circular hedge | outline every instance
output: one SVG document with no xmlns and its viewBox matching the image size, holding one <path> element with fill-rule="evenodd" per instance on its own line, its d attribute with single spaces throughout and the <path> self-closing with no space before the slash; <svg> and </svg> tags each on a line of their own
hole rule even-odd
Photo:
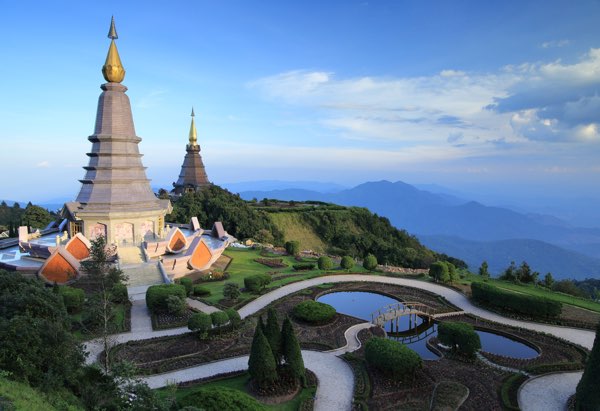
<svg viewBox="0 0 600 411">
<path fill-rule="evenodd" d="M 334 317 L 336 313 L 335 308 L 327 304 L 311 300 L 306 300 L 295 306 L 292 312 L 295 318 L 299 320 L 314 324 L 322 324 L 331 321 Z"/>
<path fill-rule="evenodd" d="M 380 337 L 374 337 L 367 341 L 365 348 L 365 357 L 369 365 L 374 367 L 396 379 L 405 379 L 409 376 L 413 376 L 417 369 L 422 367 L 422 359 L 417 353 L 406 346 L 395 341 Z"/>
</svg>

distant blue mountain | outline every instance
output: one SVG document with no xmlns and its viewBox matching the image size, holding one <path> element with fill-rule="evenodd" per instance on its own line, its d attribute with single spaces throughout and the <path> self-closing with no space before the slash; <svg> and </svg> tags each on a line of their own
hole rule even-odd
<svg viewBox="0 0 600 411">
<path fill-rule="evenodd" d="M 301 181 L 290 181 L 268 180 L 262 180 L 258 181 L 239 182 L 220 184 L 223 187 L 233 192 L 258 191 L 269 191 L 295 189 L 308 190 L 323 193 L 335 193 L 347 189 L 348 187 L 335 183 L 327 182 Z"/>
<path fill-rule="evenodd" d="M 565 261 L 574 261 L 567 256 L 576 257 L 568 252 L 575 251 L 593 258 L 600 258 L 600 229 L 572 227 L 565 222 L 552 216 L 525 214 L 499 207 L 490 207 L 477 202 L 464 200 L 451 194 L 435 194 L 402 182 L 379 181 L 364 183 L 353 188 L 334 193 L 323 193 L 315 191 L 292 189 L 269 191 L 249 191 L 240 193 L 242 198 L 250 199 L 275 198 L 283 200 L 316 200 L 351 206 L 359 206 L 368 208 L 373 212 L 386 217 L 397 227 L 419 236 L 438 236 L 455 237 L 472 242 L 492 242 L 517 239 L 526 240 L 533 240 L 564 249 L 562 255 Z M 464 253 L 456 247 L 451 247 L 446 243 L 439 243 L 444 248 L 438 250 L 460 258 L 464 256 L 480 262 L 486 259 L 501 258 L 501 253 L 494 254 L 494 248 L 481 246 L 476 256 L 472 244 L 463 243 Z M 519 243 L 532 259 L 544 249 L 549 253 L 557 252 L 537 243 L 536 249 L 525 247 L 525 243 Z M 588 260 L 582 267 L 587 266 L 590 277 L 600 277 L 600 269 Z M 569 277 L 569 271 L 552 273 Z M 502 265 L 507 266 L 511 260 L 505 256 Z M 567 270 L 568 264 L 564 264 L 561 269 Z M 582 268 L 578 273 L 586 270 Z"/>
</svg>

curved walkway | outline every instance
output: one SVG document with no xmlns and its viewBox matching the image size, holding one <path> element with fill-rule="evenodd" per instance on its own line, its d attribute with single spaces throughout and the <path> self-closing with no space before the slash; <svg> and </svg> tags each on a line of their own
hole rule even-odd
<svg viewBox="0 0 600 411">
<path fill-rule="evenodd" d="M 522 411 L 537 411 L 560 410 L 565 410 L 567 401 L 570 396 L 575 393 L 576 387 L 582 376 L 583 371 L 574 372 L 556 373 L 544 375 L 530 379 L 521 387 L 518 393 L 518 402 Z"/>
<path fill-rule="evenodd" d="M 451 303 L 468 313 L 476 315 L 482 318 L 504 324 L 547 333 L 591 349 L 595 333 L 590 331 L 510 319 L 475 306 L 461 293 L 440 285 L 409 279 L 377 276 L 349 274 L 345 275 L 325 276 L 290 284 L 272 291 L 250 302 L 239 310 L 240 316 L 244 318 L 259 311 L 278 299 L 306 288 L 326 283 L 357 282 L 368 282 L 397 285 L 418 288 L 441 295 Z M 354 385 L 352 371 L 344 361 L 336 356 L 356 349 L 361 346 L 356 336 L 361 329 L 369 327 L 369 322 L 353 326 L 344 333 L 347 341 L 346 346 L 328 352 L 302 351 L 306 366 L 314 372 L 319 380 L 315 403 L 315 410 L 339 410 L 350 409 Z M 158 387 L 173 381 L 182 382 L 247 368 L 247 357 L 237 357 L 145 378 L 151 387 Z M 542 384 L 535 382 L 552 375 L 534 379 L 524 385 L 519 394 L 519 402 L 524 410 L 533 410 L 538 408 L 529 408 L 542 399 L 558 404 L 574 392 L 574 386 L 559 384 L 558 380 L 568 374 L 573 374 L 572 378 L 578 380 L 575 373 L 553 374 L 557 382 L 547 391 Z M 189 331 L 186 327 L 152 332 L 144 327 L 137 329 L 132 326 L 132 332 L 114 335 L 112 340 L 115 344 L 164 336 L 183 334 Z M 86 362 L 95 362 L 102 349 L 101 343 L 96 340 L 85 344 L 86 351 L 90 353 Z M 132 323 L 148 321 L 142 318 L 145 314 L 141 308 L 132 313 Z M 552 383 L 554 379 L 549 379 L 546 383 Z M 544 406 L 545 410 L 555 408 Z"/>
</svg>

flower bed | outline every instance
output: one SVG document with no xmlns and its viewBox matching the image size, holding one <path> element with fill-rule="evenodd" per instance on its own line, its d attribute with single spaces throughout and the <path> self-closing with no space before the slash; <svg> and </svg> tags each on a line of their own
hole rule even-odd
<svg viewBox="0 0 600 411">
<path fill-rule="evenodd" d="M 283 268 L 287 267 L 287 264 L 283 262 L 283 258 L 255 258 L 254 261 L 261 264 L 271 268 Z"/>
</svg>

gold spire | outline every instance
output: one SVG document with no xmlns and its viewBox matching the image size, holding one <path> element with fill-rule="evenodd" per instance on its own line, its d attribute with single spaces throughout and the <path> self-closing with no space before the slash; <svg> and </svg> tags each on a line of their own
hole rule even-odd
<svg viewBox="0 0 600 411">
<path fill-rule="evenodd" d="M 195 116 L 193 107 L 192 106 L 191 118 L 192 116 L 189 134 L 189 144 L 193 146 L 198 145 L 197 140 L 197 132 L 194 118 Z"/>
<path fill-rule="evenodd" d="M 102 72 L 104 77 L 107 82 L 114 82 L 119 83 L 123 81 L 125 74 L 125 70 L 122 65 L 118 51 L 114 40 L 118 38 L 113 17 L 111 23 L 108 36 L 111 40 L 111 42 L 104 66 L 102 68 Z"/>
</svg>

